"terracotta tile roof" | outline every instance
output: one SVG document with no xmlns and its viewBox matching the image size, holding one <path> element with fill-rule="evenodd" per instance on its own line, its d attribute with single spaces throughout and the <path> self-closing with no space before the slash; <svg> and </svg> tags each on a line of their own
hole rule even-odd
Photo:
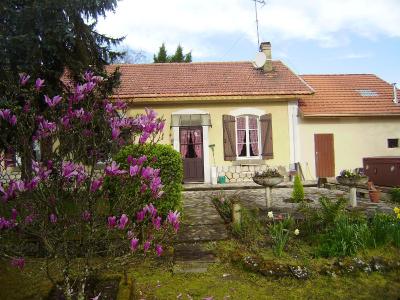
<svg viewBox="0 0 400 300">
<path fill-rule="evenodd" d="M 301 112 L 305 117 L 310 116 L 334 116 L 389 115 L 400 115 L 400 104 L 393 103 L 393 86 L 373 74 L 344 74 L 340 75 L 300 75 L 315 91 L 315 95 L 303 96 L 299 102 L 299 107 Z M 397 95 L 400 96 L 400 90 Z"/>
<path fill-rule="evenodd" d="M 111 65 L 107 67 L 109 72 L 119 66 L 121 74 L 121 84 L 116 93 L 116 97 L 125 98 L 183 97 L 198 96 L 225 96 L 284 95 L 298 95 L 311 94 L 312 90 L 302 80 L 280 61 L 273 61 L 274 71 L 266 74 L 259 70 L 254 69 L 251 62 L 226 62 L 192 63 L 141 64 L 127 65 Z"/>
</svg>

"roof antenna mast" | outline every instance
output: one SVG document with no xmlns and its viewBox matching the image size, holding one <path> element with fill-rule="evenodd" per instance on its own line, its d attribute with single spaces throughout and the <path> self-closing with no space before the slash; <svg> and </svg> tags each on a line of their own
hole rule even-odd
<svg viewBox="0 0 400 300">
<path fill-rule="evenodd" d="M 259 27 L 258 14 L 258 10 L 257 5 L 258 3 L 261 4 L 261 8 L 262 7 L 266 4 L 265 0 L 251 0 L 254 1 L 255 7 L 256 24 L 257 32 L 257 39 L 258 43 L 257 46 L 258 48 L 260 44 L 259 37 Z"/>
</svg>

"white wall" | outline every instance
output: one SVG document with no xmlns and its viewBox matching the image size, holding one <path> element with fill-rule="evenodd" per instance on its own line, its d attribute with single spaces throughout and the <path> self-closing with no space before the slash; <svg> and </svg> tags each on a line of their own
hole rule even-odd
<svg viewBox="0 0 400 300">
<path fill-rule="evenodd" d="M 314 134 L 325 133 L 332 133 L 334 136 L 335 170 L 336 176 L 344 169 L 352 169 L 363 166 L 362 161 L 363 157 L 380 156 L 400 156 L 400 148 L 387 148 L 387 139 L 392 138 L 396 138 L 400 139 L 400 117 L 365 117 L 361 118 L 349 117 L 341 118 L 299 118 L 300 161 L 304 174 L 307 179 L 315 179 Z"/>
</svg>

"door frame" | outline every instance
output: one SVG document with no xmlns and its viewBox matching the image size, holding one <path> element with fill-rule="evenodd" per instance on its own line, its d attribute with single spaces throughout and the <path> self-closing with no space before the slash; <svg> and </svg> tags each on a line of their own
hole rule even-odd
<svg viewBox="0 0 400 300">
<path fill-rule="evenodd" d="M 209 126 L 198 126 L 202 127 L 203 137 L 203 156 L 204 178 L 204 183 L 211 183 L 211 172 L 209 146 Z M 180 153 L 180 140 L 179 127 L 172 127 L 173 148 Z M 196 109 L 184 109 L 172 113 L 172 115 L 179 114 L 208 114 L 208 112 Z"/>
<path fill-rule="evenodd" d="M 317 178 L 322 177 L 334 177 L 335 175 L 335 151 L 334 134 L 332 133 L 314 133 L 314 149 L 315 169 L 315 173 Z M 332 144 L 332 166 L 331 164 L 332 172 L 332 176 L 318 176 L 321 171 L 325 171 L 322 169 L 321 169 L 318 163 L 319 157 L 318 158 L 317 145 L 317 137 L 319 136 L 329 136 L 331 140 Z"/>
</svg>

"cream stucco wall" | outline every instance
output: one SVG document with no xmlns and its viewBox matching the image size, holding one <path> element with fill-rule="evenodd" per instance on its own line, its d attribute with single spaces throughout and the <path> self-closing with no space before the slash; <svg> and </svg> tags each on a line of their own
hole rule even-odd
<svg viewBox="0 0 400 300">
<path fill-rule="evenodd" d="M 166 124 L 162 143 L 173 144 L 173 133 L 170 127 L 171 121 L 171 114 L 187 109 L 193 109 L 202 111 L 210 114 L 212 126 L 209 130 L 208 134 L 209 138 L 209 145 L 215 144 L 214 153 L 214 158 L 210 150 L 209 160 L 210 165 L 223 166 L 231 166 L 232 162 L 224 160 L 223 149 L 223 132 L 222 115 L 226 114 L 230 114 L 234 111 L 242 108 L 250 110 L 255 109 L 263 112 L 272 114 L 273 139 L 274 155 L 274 159 L 268 160 L 267 163 L 272 166 L 281 166 L 288 167 L 290 158 L 290 152 L 288 112 L 288 101 L 268 101 L 270 100 L 252 102 L 244 100 L 242 103 L 202 103 L 200 99 L 198 104 L 166 104 L 140 105 L 131 105 L 128 114 L 132 116 L 138 113 L 142 113 L 145 107 L 151 107 L 157 112 L 159 116 L 163 116 L 166 120 Z"/>
<path fill-rule="evenodd" d="M 333 118 L 305 119 L 299 118 L 300 161 L 305 175 L 307 179 L 313 179 L 316 177 L 315 164 L 314 134 L 325 133 L 330 133 L 334 135 L 335 169 L 336 176 L 344 169 L 353 169 L 358 167 L 362 167 L 362 160 L 364 157 L 379 156 L 400 156 L 400 148 L 387 148 L 387 139 L 392 138 L 400 138 L 400 117 L 373 117 L 353 118 L 342 118 Z"/>
</svg>

